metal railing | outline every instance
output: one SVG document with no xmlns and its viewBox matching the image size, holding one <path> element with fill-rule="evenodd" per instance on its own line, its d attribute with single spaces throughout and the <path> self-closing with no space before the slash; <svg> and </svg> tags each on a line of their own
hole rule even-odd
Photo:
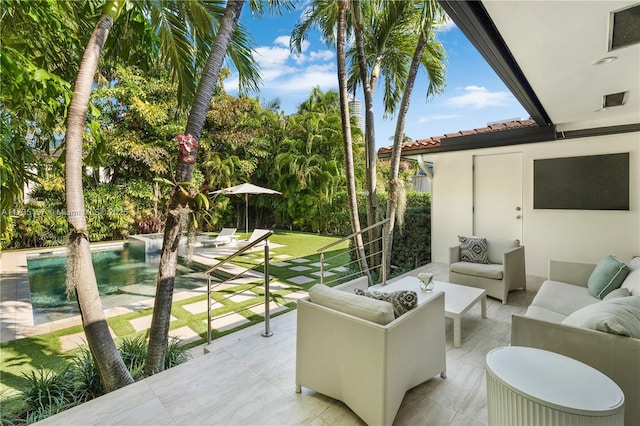
<svg viewBox="0 0 640 426">
<path fill-rule="evenodd" d="M 207 293 L 208 318 L 207 339 L 207 344 L 211 344 L 212 320 L 212 296 L 212 274 L 224 265 L 259 244 L 264 242 L 264 276 L 265 298 L 265 329 L 261 336 L 269 337 L 273 334 L 270 329 L 270 293 L 269 284 L 270 280 L 269 273 L 269 245 L 268 238 L 273 234 L 273 230 L 248 243 L 204 272 L 208 276 Z M 253 269 L 248 267 L 247 271 Z"/>
<path fill-rule="evenodd" d="M 386 239 L 384 231 L 384 227 L 389 221 L 389 219 L 385 219 L 372 225 L 317 250 L 320 255 L 320 284 L 337 284 L 337 281 L 345 281 L 365 275 L 369 276 L 371 284 L 377 284 L 371 278 L 377 276 L 380 278 L 379 283 L 384 284 L 387 276 L 386 265 L 387 254 L 385 250 L 386 244 Z M 349 251 L 349 257 L 351 260 L 345 264 L 340 265 L 353 272 L 341 275 L 327 281 L 325 278 L 325 261 L 335 267 L 334 259 L 345 254 L 342 252 L 328 258 L 324 255 L 329 249 L 349 240 L 353 240 L 353 246 Z M 380 230 L 379 237 L 364 242 L 368 268 L 369 269 L 361 272 L 357 245 L 355 242 L 356 236 L 366 234 L 371 230 Z M 376 261 L 380 258 L 380 262 Z"/>
</svg>

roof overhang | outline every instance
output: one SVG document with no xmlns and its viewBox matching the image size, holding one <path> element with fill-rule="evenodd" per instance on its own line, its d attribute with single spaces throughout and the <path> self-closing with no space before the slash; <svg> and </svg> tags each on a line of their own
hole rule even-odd
<svg viewBox="0 0 640 426">
<path fill-rule="evenodd" d="M 492 68 L 539 126 L 550 126 L 552 122 L 513 56 L 481 1 L 472 1 L 438 0 L 442 7 Z"/>
<path fill-rule="evenodd" d="M 610 47 L 610 35 L 616 26 L 614 16 L 622 11 L 633 11 L 627 14 L 635 17 L 640 4 L 637 0 L 583 1 L 555 1 L 439 0 L 440 4 L 529 114 L 535 125 L 484 133 L 485 129 L 462 131 L 454 138 L 449 135 L 427 137 L 404 145 L 402 155 L 471 149 L 629 132 L 638 132 L 640 125 L 640 43 L 633 41 L 623 47 L 615 48 Z M 607 94 L 623 94 L 624 105 L 608 108 L 604 103 Z M 390 157 L 391 148 L 381 148 L 378 153 L 380 158 Z M 430 146 L 421 146 L 424 141 L 437 140 Z M 627 28 L 635 28 L 636 22 L 627 23 Z"/>
</svg>

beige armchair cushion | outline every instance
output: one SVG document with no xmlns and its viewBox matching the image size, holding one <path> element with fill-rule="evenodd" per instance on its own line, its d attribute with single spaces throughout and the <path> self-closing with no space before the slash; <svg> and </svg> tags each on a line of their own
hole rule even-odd
<svg viewBox="0 0 640 426">
<path fill-rule="evenodd" d="M 389 302 L 366 297 L 331 288 L 322 284 L 315 284 L 309 291 L 310 300 L 314 303 L 345 313 L 383 325 L 387 324 L 395 319 L 393 305 Z"/>
</svg>

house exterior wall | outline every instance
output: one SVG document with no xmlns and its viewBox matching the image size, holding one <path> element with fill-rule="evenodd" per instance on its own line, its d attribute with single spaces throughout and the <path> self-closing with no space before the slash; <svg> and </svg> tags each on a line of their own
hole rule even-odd
<svg viewBox="0 0 640 426">
<path fill-rule="evenodd" d="M 434 175 L 432 183 L 432 262 L 448 263 L 448 247 L 457 244 L 457 235 L 473 235 L 473 174 L 472 167 L 474 155 L 484 155 L 522 152 L 522 163 L 523 227 L 522 242 L 525 247 L 527 275 L 547 277 L 548 259 L 559 259 L 595 262 L 612 253 L 627 263 L 633 255 L 640 255 L 640 132 L 630 133 L 483 149 L 422 155 L 424 159 L 434 163 Z M 630 152 L 630 211 L 548 210 L 533 210 L 533 161 L 537 159 L 614 153 Z"/>
</svg>

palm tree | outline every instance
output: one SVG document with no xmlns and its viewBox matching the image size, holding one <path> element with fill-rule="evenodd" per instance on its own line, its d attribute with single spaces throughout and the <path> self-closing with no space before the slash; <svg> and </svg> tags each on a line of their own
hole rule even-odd
<svg viewBox="0 0 640 426">
<path fill-rule="evenodd" d="M 355 184 L 355 178 L 348 99 L 346 62 L 345 51 L 346 40 L 351 34 L 351 27 L 350 23 L 351 15 L 347 13 L 349 6 L 349 0 L 341 0 L 337 2 L 330 0 L 314 0 L 303 14 L 301 20 L 297 22 L 292 32 L 290 46 L 293 51 L 302 52 L 302 44 L 311 28 L 315 26 L 320 29 L 328 46 L 336 46 L 337 52 L 339 89 L 343 132 L 343 142 L 345 154 L 345 162 L 347 185 L 347 190 L 352 229 L 354 233 L 359 233 L 361 226 L 360 225 Z M 362 236 L 358 234 L 355 242 L 361 270 L 368 273 L 368 269 Z M 344 84 L 344 91 L 341 89 Z"/>
<path fill-rule="evenodd" d="M 378 83 L 384 83 L 384 98 L 385 116 L 392 116 L 400 100 L 400 95 L 404 87 L 408 63 L 418 39 L 419 32 L 416 28 L 416 16 L 420 12 L 412 1 L 391 2 L 383 1 L 365 1 L 354 0 L 354 25 L 355 43 L 346 54 L 351 63 L 357 65 L 350 68 L 349 89 L 354 91 L 359 84 L 363 87 L 366 116 L 365 146 L 367 163 L 367 208 L 368 226 L 376 221 L 377 211 L 376 193 L 377 189 L 374 120 L 374 97 Z M 371 235 L 371 241 L 377 238 Z M 361 5 L 365 12 L 361 11 Z"/>
<path fill-rule="evenodd" d="M 356 235 L 355 240 L 356 251 L 361 271 L 365 272 L 369 275 L 369 270 L 367 263 L 362 236 L 360 233 L 361 228 L 358 211 L 353 155 L 353 151 L 348 100 L 348 94 L 346 72 L 345 47 L 346 31 L 346 20 L 347 10 L 349 5 L 348 0 L 339 0 L 338 6 L 337 33 L 336 41 L 337 53 L 338 82 L 339 88 L 344 148 L 348 198 L 351 223 L 353 231 Z M 372 278 L 369 276 L 370 283 Z"/>
<path fill-rule="evenodd" d="M 66 140 L 66 196 L 67 216 L 70 232 L 68 249 L 67 280 L 67 291 L 76 294 L 82 317 L 83 325 L 89 346 L 106 393 L 132 383 L 134 381 L 121 358 L 110 334 L 103 311 L 92 261 L 84 205 L 82 181 L 82 146 L 84 126 L 93 79 L 104 44 L 115 19 L 119 16 L 126 1 L 111 0 L 106 3 L 86 48 L 75 84 L 73 96 L 68 112 Z"/>
<path fill-rule="evenodd" d="M 436 0 L 424 0 L 418 2 L 421 12 L 419 40 L 416 46 L 407 77 L 396 125 L 390 165 L 390 174 L 388 186 L 388 195 L 387 216 L 390 220 L 385 230 L 386 236 L 386 252 L 391 253 L 393 231 L 395 224 L 396 211 L 401 203 L 400 199 L 404 197 L 404 191 L 401 180 L 398 179 L 400 162 L 401 147 L 404 140 L 404 129 L 412 92 L 418 70 L 421 64 L 425 66 L 429 79 L 429 85 L 427 91 L 428 98 L 444 90 L 445 80 L 445 65 L 444 61 L 445 55 L 442 45 L 435 40 L 434 26 L 443 22 L 445 15 L 443 10 Z"/>
<path fill-rule="evenodd" d="M 191 208 L 199 191 L 190 184 L 194 167 L 200 138 L 206 121 L 206 117 L 224 59 L 230 49 L 245 0 L 228 0 L 226 7 L 212 47 L 202 73 L 190 112 L 185 133 L 176 137 L 179 147 L 178 167 L 176 174 L 176 185 L 169 204 L 159 267 L 153 316 L 149 336 L 148 352 L 144 368 L 145 375 L 149 375 L 162 370 L 163 362 L 167 347 L 171 308 L 178 256 L 178 245 L 185 221 L 192 213 Z M 268 2 L 271 10 L 277 10 L 281 7 L 290 8 L 290 2 L 274 0 Z M 261 15 L 263 6 L 261 2 L 251 1 L 254 13 Z M 239 73 L 244 72 L 239 67 Z"/>
<path fill-rule="evenodd" d="M 68 110 L 66 136 L 66 188 L 67 218 L 70 230 L 67 285 L 68 291 L 76 293 L 88 342 L 106 392 L 119 388 L 133 381 L 118 353 L 108 330 L 101 304 L 91 257 L 82 187 L 82 146 L 89 99 L 100 57 L 115 20 L 119 18 L 127 1 L 123 0 L 107 0 L 85 50 L 77 77 L 71 102 Z M 151 8 L 143 16 L 149 16 L 156 27 L 154 33 L 160 36 L 161 56 L 175 68 L 190 67 L 189 63 L 198 64 L 198 59 L 193 59 L 198 50 L 188 46 L 206 46 L 207 40 L 214 31 L 212 19 L 217 9 L 216 2 L 203 2 L 141 2 L 134 5 Z M 248 50 L 236 47 L 234 59 L 240 68 L 248 66 Z M 176 78 L 184 84 L 183 78 L 194 78 L 187 73 L 177 73 Z M 184 15 L 186 19 L 177 19 Z"/>
</svg>

